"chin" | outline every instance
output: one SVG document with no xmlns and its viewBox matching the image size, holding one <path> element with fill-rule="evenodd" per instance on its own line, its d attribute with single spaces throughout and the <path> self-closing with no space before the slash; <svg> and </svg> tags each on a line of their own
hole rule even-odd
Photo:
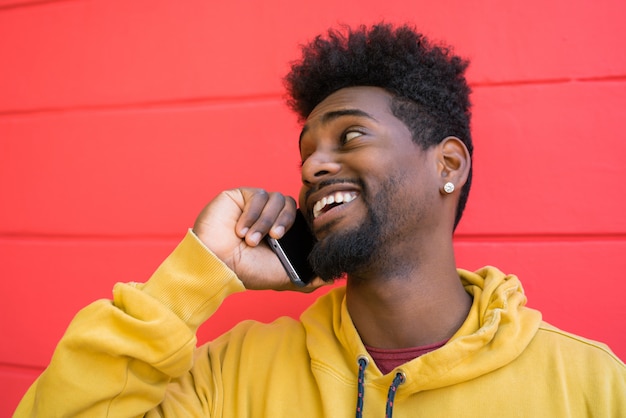
<svg viewBox="0 0 626 418">
<path fill-rule="evenodd" d="M 370 216 L 367 221 L 356 228 L 337 232 L 329 232 L 325 235 L 317 242 L 309 256 L 309 260 L 315 272 L 325 281 L 331 281 L 339 278 L 350 272 L 360 271 L 370 264 L 380 245 L 380 224 Z"/>
</svg>

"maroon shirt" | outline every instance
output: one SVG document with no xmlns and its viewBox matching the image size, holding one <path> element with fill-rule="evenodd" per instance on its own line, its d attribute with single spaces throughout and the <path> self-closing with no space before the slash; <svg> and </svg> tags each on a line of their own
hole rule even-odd
<svg viewBox="0 0 626 418">
<path fill-rule="evenodd" d="M 388 373 L 396 367 L 439 348 L 446 344 L 448 340 L 445 340 L 440 342 L 423 346 L 399 349 L 382 349 L 365 346 L 368 352 L 381 372 L 384 374 Z"/>
</svg>

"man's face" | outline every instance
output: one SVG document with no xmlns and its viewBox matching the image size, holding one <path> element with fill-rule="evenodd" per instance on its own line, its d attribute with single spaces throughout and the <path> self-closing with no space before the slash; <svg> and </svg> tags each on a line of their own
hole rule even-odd
<svg viewBox="0 0 626 418">
<path fill-rule="evenodd" d="M 335 279 L 344 273 L 364 275 L 391 262 L 397 262 L 396 257 L 411 253 L 410 245 L 415 242 L 415 236 L 437 220 L 435 203 L 438 195 L 437 172 L 432 150 L 423 150 L 413 142 L 408 128 L 390 112 L 391 95 L 382 89 L 375 87 L 352 87 L 339 90 L 322 101 L 308 117 L 301 134 L 302 182 L 299 206 L 304 210 L 319 241 L 311 255 L 312 266 L 323 279 Z"/>
</svg>

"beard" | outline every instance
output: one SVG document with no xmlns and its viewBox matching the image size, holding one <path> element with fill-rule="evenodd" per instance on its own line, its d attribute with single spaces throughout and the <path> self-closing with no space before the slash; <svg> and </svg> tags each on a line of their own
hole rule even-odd
<svg viewBox="0 0 626 418">
<path fill-rule="evenodd" d="M 367 208 L 365 220 L 357 227 L 353 229 L 335 232 L 328 235 L 322 240 L 317 242 L 309 255 L 309 262 L 316 274 L 325 281 L 332 281 L 341 277 L 346 273 L 357 274 L 373 266 L 382 267 L 388 266 L 391 261 L 390 254 L 387 254 L 385 243 L 397 232 L 397 228 L 411 215 L 401 208 L 396 207 L 393 197 L 399 195 L 399 179 L 389 178 L 382 186 L 380 191 L 371 197 L 364 185 L 360 183 L 363 191 L 362 197 Z"/>
<path fill-rule="evenodd" d="M 329 282 L 341 277 L 346 273 L 354 273 L 367 267 L 374 260 L 374 255 L 378 253 L 381 245 L 380 234 L 383 222 L 375 212 L 368 210 L 368 216 L 364 223 L 357 228 L 352 230 L 337 232 L 316 243 L 308 258 L 310 264 L 317 275 L 325 281 Z"/>
</svg>

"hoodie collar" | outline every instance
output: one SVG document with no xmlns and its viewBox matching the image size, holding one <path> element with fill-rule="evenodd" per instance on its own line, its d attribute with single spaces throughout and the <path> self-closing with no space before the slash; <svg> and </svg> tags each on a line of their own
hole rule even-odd
<svg viewBox="0 0 626 418">
<path fill-rule="evenodd" d="M 459 276 L 466 290 L 474 298 L 468 317 L 445 346 L 409 362 L 384 376 L 373 363 L 365 371 L 365 380 L 377 387 L 388 389 L 399 370 L 407 377 L 396 395 L 396 401 L 417 391 L 434 389 L 473 379 L 508 364 L 520 355 L 533 338 L 541 322 L 541 315 L 538 311 L 525 307 L 526 299 L 520 282 L 515 275 L 506 275 L 494 267 L 486 267 L 474 272 L 458 269 Z M 345 287 L 340 287 L 322 297 L 302 315 L 301 320 L 307 331 L 307 344 L 312 360 L 322 364 L 348 379 L 357 379 L 358 359 L 364 356 L 369 357 L 347 310 L 345 298 Z"/>
</svg>

